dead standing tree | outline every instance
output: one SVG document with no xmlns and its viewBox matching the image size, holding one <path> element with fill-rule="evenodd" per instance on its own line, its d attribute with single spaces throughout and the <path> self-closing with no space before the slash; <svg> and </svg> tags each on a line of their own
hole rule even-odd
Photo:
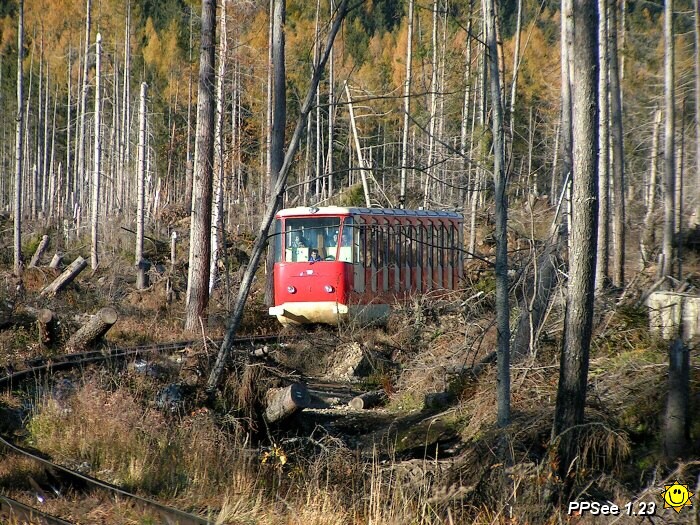
<svg viewBox="0 0 700 525">
<path fill-rule="evenodd" d="M 332 50 L 334 40 L 348 11 L 348 0 L 342 0 L 338 8 L 332 25 L 329 32 L 325 48 L 318 65 L 315 70 L 294 131 L 282 164 L 277 181 L 271 195 L 252 250 L 249 263 L 243 276 L 238 295 L 232 311 L 228 327 L 224 339 L 208 381 L 207 388 L 208 392 L 213 393 L 216 388 L 233 345 L 233 340 L 242 318 L 244 308 L 254 276 L 268 240 L 268 233 L 286 186 L 286 180 L 306 126 L 306 122 L 312 109 L 321 74 Z"/>
<path fill-rule="evenodd" d="M 196 330 L 200 318 L 205 315 L 209 298 L 209 279 L 210 261 L 214 147 L 214 72 L 216 0 L 202 0 L 202 18 L 197 123 L 195 150 L 195 161 L 190 235 L 189 270 L 187 292 L 185 330 L 190 331 Z"/>
<path fill-rule="evenodd" d="M 575 80 L 573 94 L 573 199 L 569 284 L 560 367 L 560 371 L 552 436 L 558 457 L 558 474 L 563 480 L 568 476 L 570 467 L 577 456 L 577 427 L 583 423 L 593 316 L 598 210 L 598 161 L 597 157 L 598 137 L 598 9 L 596 0 L 573 0 L 574 36 L 572 49 Z"/>
<path fill-rule="evenodd" d="M 24 22 L 23 11 L 24 1 L 20 0 L 18 7 L 18 47 L 17 88 L 17 112 L 16 135 L 16 154 L 14 200 L 14 272 L 18 277 L 21 273 L 22 267 L 21 240 L 22 198 L 23 135 L 24 114 L 23 93 L 23 73 L 22 62 L 24 41 Z"/>
</svg>

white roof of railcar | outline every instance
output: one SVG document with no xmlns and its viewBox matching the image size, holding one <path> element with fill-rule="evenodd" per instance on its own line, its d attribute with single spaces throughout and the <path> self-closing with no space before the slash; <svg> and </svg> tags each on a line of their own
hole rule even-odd
<svg viewBox="0 0 700 525">
<path fill-rule="evenodd" d="M 415 210 L 391 208 L 340 207 L 338 206 L 328 206 L 326 207 L 299 207 L 283 209 L 277 212 L 277 217 L 310 216 L 362 215 L 385 216 L 396 216 L 424 218 L 441 218 L 463 220 L 463 216 L 455 212 L 432 210 Z"/>
</svg>

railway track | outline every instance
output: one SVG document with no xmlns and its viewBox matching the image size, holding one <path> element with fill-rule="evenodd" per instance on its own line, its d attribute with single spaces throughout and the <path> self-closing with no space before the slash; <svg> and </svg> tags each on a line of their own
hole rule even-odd
<svg viewBox="0 0 700 525">
<path fill-rule="evenodd" d="M 129 492 L 121 488 L 54 463 L 37 452 L 18 446 L 9 436 L 0 436 L 0 446 L 10 453 L 26 458 L 35 463 L 51 478 L 57 481 L 49 487 L 42 488 L 32 479 L 30 484 L 35 487 L 38 500 L 42 497 L 40 492 L 63 494 L 67 492 L 61 485 L 82 487 L 86 491 L 102 491 L 112 499 L 130 500 L 133 505 L 140 508 L 159 523 L 171 525 L 209 525 L 215 523 L 209 519 L 161 504 L 155 501 Z M 13 388 L 25 381 L 61 370 L 66 370 L 96 363 L 137 357 L 148 354 L 161 354 L 179 351 L 201 341 L 197 340 L 160 344 L 144 345 L 126 348 L 114 348 L 97 351 L 89 351 L 31 363 L 25 368 L 0 376 L 0 391 Z M 0 519 L 2 523 L 54 525 L 73 525 L 69 521 L 46 513 L 39 509 L 0 494 Z M 234 343 L 239 352 L 251 353 L 251 350 L 240 348 L 247 345 L 259 345 L 279 340 L 278 334 L 271 336 L 238 336 Z"/>
</svg>

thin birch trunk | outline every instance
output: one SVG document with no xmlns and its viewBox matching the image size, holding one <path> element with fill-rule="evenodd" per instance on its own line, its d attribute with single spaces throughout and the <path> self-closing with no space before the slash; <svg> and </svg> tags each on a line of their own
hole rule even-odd
<svg viewBox="0 0 700 525">
<path fill-rule="evenodd" d="M 185 182 L 185 199 L 184 204 L 186 212 L 191 212 L 192 206 L 193 178 L 193 165 L 191 155 L 191 138 L 192 92 L 192 70 L 191 66 L 192 62 L 193 32 L 193 7 L 190 8 L 188 66 L 188 96 L 187 119 L 186 148 L 186 165 L 185 169 L 186 173 Z"/>
<path fill-rule="evenodd" d="M 658 176 L 658 155 L 660 131 L 662 112 L 658 109 L 656 109 L 652 137 L 649 184 L 646 193 L 646 210 L 643 230 L 641 235 L 640 248 L 641 266 L 643 267 L 650 262 L 652 250 L 655 242 L 655 228 L 654 221 Z"/>
<path fill-rule="evenodd" d="M 401 166 L 400 185 L 399 208 L 405 208 L 406 200 L 407 167 L 408 163 L 408 151 L 409 121 L 411 106 L 410 94 L 411 92 L 412 67 L 413 18 L 414 0 L 409 0 L 407 15 L 407 34 L 405 78 L 403 96 L 403 111 L 404 109 L 401 151 Z"/>
<path fill-rule="evenodd" d="M 214 167 L 213 210 L 211 230 L 211 254 L 209 280 L 209 293 L 212 293 L 217 277 L 217 264 L 223 231 L 223 206 L 224 174 L 223 143 L 224 82 L 226 70 L 227 41 L 226 26 L 226 10 L 227 0 L 222 0 L 220 15 L 219 58 L 216 85 L 216 103 L 214 137 Z"/>
<path fill-rule="evenodd" d="M 432 10 L 433 14 L 432 37 L 432 69 L 430 87 L 431 94 L 430 95 L 428 145 L 428 152 L 424 190 L 423 206 L 427 208 L 430 197 L 430 190 L 434 173 L 435 134 L 436 124 L 437 102 L 437 95 L 438 89 L 437 84 L 438 62 L 437 37 L 438 0 L 433 0 L 433 6 Z"/>
<path fill-rule="evenodd" d="M 335 74 L 334 53 L 332 48 L 331 50 L 329 60 L 328 87 L 328 139 L 327 162 L 328 171 L 327 192 L 328 198 L 332 197 L 334 184 L 334 166 L 333 157 L 335 113 L 336 109 L 335 98 Z M 334 12 L 334 0 L 330 0 L 331 17 Z"/>
<path fill-rule="evenodd" d="M 663 187 L 664 203 L 664 218 L 661 273 L 662 278 L 671 275 L 673 266 L 673 248 L 675 229 L 674 219 L 675 215 L 674 205 L 675 191 L 675 145 L 674 141 L 675 123 L 675 90 L 674 83 L 675 79 L 673 19 L 673 0 L 666 0 L 664 7 L 664 31 L 665 49 L 664 62 L 665 66 L 664 77 L 665 125 L 664 160 L 664 183 Z"/>
<path fill-rule="evenodd" d="M 348 106 L 351 128 L 354 140 L 354 142 L 361 178 L 365 203 L 368 208 L 371 207 L 371 202 L 368 183 L 368 177 L 366 163 L 363 157 L 357 129 L 352 100 L 347 82 L 345 82 L 345 90 L 348 101 Z"/>
<path fill-rule="evenodd" d="M 86 0 L 85 43 L 83 61 L 83 71 L 81 89 L 81 94 L 79 116 L 79 124 L 78 149 L 76 171 L 76 183 L 74 199 L 76 203 L 82 201 L 82 190 L 85 184 L 85 144 L 87 140 L 86 133 L 86 123 L 87 102 L 89 88 L 88 75 L 89 56 L 91 21 L 91 0 Z"/>
<path fill-rule="evenodd" d="M 517 11 L 515 35 L 514 53 L 513 58 L 513 67 L 510 102 L 510 145 L 511 149 L 514 140 L 515 132 L 515 109 L 517 90 L 517 84 L 520 61 L 520 47 L 522 19 L 522 8 L 523 0 L 517 0 Z"/>
<path fill-rule="evenodd" d="M 24 106 L 23 93 L 23 72 L 22 63 L 24 44 L 24 0 L 19 0 L 18 5 L 18 30 L 17 37 L 18 41 L 17 76 L 17 102 L 16 147 L 14 193 L 14 271 L 15 275 L 20 276 L 22 271 L 21 234 L 22 210 L 22 189 L 23 145 Z"/>
<path fill-rule="evenodd" d="M 617 24 L 617 2 L 613 1 L 609 11 L 609 62 L 610 108 L 612 149 L 613 215 L 613 239 L 614 243 L 612 277 L 613 284 L 617 287 L 624 287 L 625 275 L 624 271 L 625 261 L 625 187 L 622 106 L 619 68 L 618 63 Z"/>
<path fill-rule="evenodd" d="M 599 148 L 598 168 L 599 174 L 598 190 L 599 196 L 599 212 L 597 246 L 596 279 L 596 290 L 601 291 L 607 286 L 609 277 L 608 273 L 609 253 L 608 249 L 609 243 L 609 191 L 610 183 L 609 178 L 610 174 L 609 133 L 610 128 L 609 115 L 609 89 L 608 80 L 609 76 L 608 61 L 609 57 L 608 46 L 608 15 L 607 15 L 609 0 L 598 0 L 600 16 L 599 21 Z"/>
<path fill-rule="evenodd" d="M 146 269 L 143 254 L 144 226 L 144 199 L 145 193 L 144 189 L 145 181 L 146 155 L 146 118 L 147 84 L 143 82 L 140 88 L 139 123 L 138 161 L 137 172 L 137 207 L 136 230 L 135 262 L 137 273 L 137 277 L 136 281 L 138 290 L 146 287 Z"/>
<path fill-rule="evenodd" d="M 94 146 L 93 161 L 94 163 L 91 214 L 91 269 L 96 270 L 99 264 L 98 249 L 99 212 L 101 176 L 100 170 L 101 166 L 101 85 L 101 36 L 99 32 L 96 36 L 96 46 L 95 50 L 96 60 L 95 87 L 94 135 Z"/>
<path fill-rule="evenodd" d="M 271 132 L 270 139 L 270 170 L 269 177 L 270 193 L 273 193 L 284 158 L 285 129 L 286 125 L 286 84 L 285 49 L 286 0 L 274 0 L 272 43 L 272 59 L 273 79 Z M 266 304 L 270 305 L 274 304 L 274 291 L 272 279 L 268 279 L 265 291 Z M 267 253 L 266 266 L 266 275 L 271 276 L 273 271 L 274 263 L 274 252 L 271 248 Z M 280 206 L 282 202 L 282 196 L 280 196 Z"/>
</svg>

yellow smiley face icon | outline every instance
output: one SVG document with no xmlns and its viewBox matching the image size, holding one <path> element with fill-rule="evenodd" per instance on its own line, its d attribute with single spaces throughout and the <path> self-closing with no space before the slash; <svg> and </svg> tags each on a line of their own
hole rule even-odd
<svg viewBox="0 0 700 525">
<path fill-rule="evenodd" d="M 689 490 L 688 485 L 681 484 L 676 480 L 672 485 L 664 485 L 665 488 L 662 494 L 664 502 L 664 508 L 672 508 L 679 514 L 681 510 L 684 506 L 692 507 L 691 498 L 694 494 Z"/>
</svg>

